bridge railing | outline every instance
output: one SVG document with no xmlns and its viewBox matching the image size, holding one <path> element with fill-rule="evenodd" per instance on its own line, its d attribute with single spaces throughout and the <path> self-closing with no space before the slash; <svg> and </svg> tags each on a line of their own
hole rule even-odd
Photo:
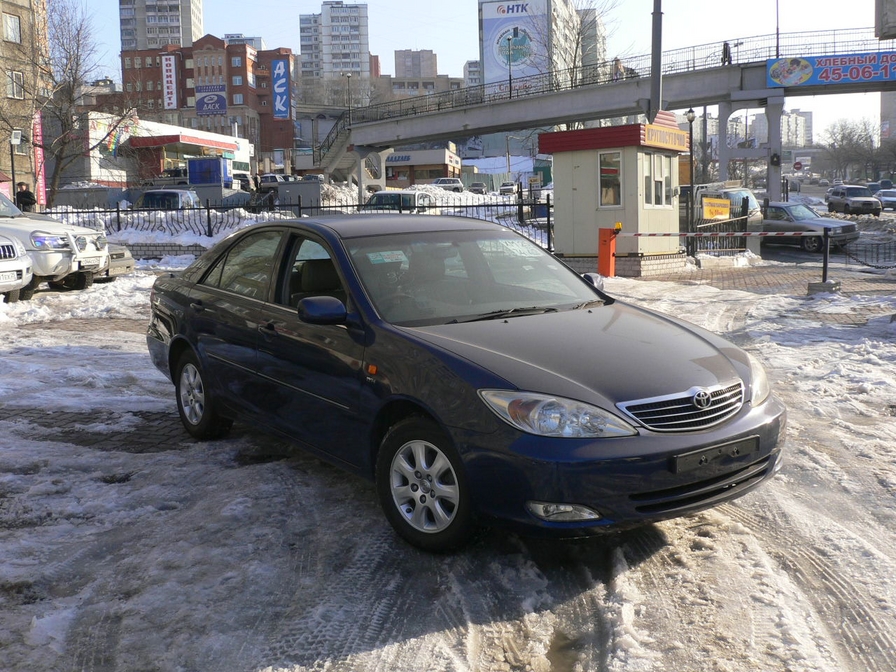
<svg viewBox="0 0 896 672">
<path fill-rule="evenodd" d="M 355 108 L 343 114 L 323 141 L 315 155 L 317 165 L 336 142 L 340 133 L 354 125 L 508 101 L 586 86 L 613 84 L 613 60 L 600 63 L 516 78 L 506 81 L 480 85 Z M 835 54 L 896 51 L 896 40 L 877 40 L 872 28 L 862 28 L 765 35 L 728 40 L 733 64 L 757 63 L 773 58 L 816 56 Z M 664 51 L 662 61 L 664 75 L 722 67 L 723 41 Z M 650 54 L 622 58 L 626 79 L 652 76 L 652 58 Z"/>
</svg>

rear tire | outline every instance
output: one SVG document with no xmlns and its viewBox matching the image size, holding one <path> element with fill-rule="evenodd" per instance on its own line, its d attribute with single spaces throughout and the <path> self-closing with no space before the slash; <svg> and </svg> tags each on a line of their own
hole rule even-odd
<svg viewBox="0 0 896 672">
<path fill-rule="evenodd" d="M 847 204 L 844 205 L 843 213 L 846 215 L 852 214 L 851 213 L 851 209 L 849 205 Z"/>
<path fill-rule="evenodd" d="M 174 378 L 178 410 L 182 423 L 189 434 L 200 441 L 220 438 L 228 433 L 233 423 L 231 419 L 222 417 L 218 412 L 213 392 L 207 386 L 206 379 L 194 351 L 186 351 L 181 355 L 176 367 Z"/>
<path fill-rule="evenodd" d="M 818 236 L 806 236 L 801 238 L 800 246 L 805 252 L 816 253 L 823 251 L 824 245 L 824 241 L 822 237 Z"/>
<path fill-rule="evenodd" d="M 432 552 L 448 552 L 458 549 L 468 542 L 475 528 L 470 494 L 461 459 L 447 435 L 432 421 L 413 416 L 398 423 L 391 428 L 382 441 L 376 464 L 376 489 L 386 518 L 398 534 L 409 543 L 421 549 Z"/>
</svg>

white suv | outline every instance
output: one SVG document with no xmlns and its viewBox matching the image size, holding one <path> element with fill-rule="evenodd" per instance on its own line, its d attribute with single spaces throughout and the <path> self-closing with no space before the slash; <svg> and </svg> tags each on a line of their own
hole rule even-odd
<svg viewBox="0 0 896 672">
<path fill-rule="evenodd" d="M 18 241 L 30 257 L 33 275 L 30 282 L 19 290 L 19 298 L 29 300 L 42 282 L 60 282 L 72 289 L 83 289 L 92 285 L 95 274 L 109 265 L 106 235 L 101 231 L 63 223 L 48 216 L 34 213 L 23 213 L 4 195 L 0 193 L 0 235 Z"/>
<path fill-rule="evenodd" d="M 20 290 L 31 282 L 32 276 L 32 265 L 31 260 L 24 247 L 18 239 L 7 236 L 0 236 L 0 293 L 5 302 L 12 303 L 20 299 Z"/>
<path fill-rule="evenodd" d="M 453 178 L 443 177 L 437 179 L 433 182 L 433 186 L 440 187 L 447 190 L 460 193 L 464 191 L 464 186 L 462 181 L 458 178 Z"/>
</svg>

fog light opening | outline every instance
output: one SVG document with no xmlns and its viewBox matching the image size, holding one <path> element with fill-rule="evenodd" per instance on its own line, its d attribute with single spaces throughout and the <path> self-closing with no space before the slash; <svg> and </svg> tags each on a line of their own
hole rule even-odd
<svg viewBox="0 0 896 672">
<path fill-rule="evenodd" d="M 573 522 L 580 521 L 597 520 L 601 519 L 601 515 L 592 509 L 581 505 L 562 503 L 555 503 L 532 501 L 527 501 L 526 506 L 530 513 L 543 520 L 550 522 Z"/>
</svg>

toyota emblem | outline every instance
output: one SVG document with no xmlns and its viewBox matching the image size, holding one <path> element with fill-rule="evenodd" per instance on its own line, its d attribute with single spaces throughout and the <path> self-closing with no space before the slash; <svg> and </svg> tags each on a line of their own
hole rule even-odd
<svg viewBox="0 0 896 672">
<path fill-rule="evenodd" d="M 692 401 L 693 405 L 698 409 L 704 410 L 710 407 L 712 400 L 711 394 L 705 390 L 699 390 L 694 395 Z"/>
</svg>

